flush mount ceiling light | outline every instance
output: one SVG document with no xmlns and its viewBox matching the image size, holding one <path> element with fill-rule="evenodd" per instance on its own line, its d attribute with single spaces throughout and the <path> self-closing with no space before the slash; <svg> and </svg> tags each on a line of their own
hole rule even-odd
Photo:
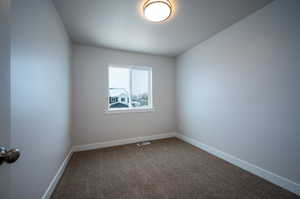
<svg viewBox="0 0 300 199">
<path fill-rule="evenodd" d="M 166 20 L 171 16 L 172 10 L 172 6 L 169 0 L 148 0 L 144 5 L 143 9 L 145 18 L 153 22 L 161 22 Z"/>
</svg>

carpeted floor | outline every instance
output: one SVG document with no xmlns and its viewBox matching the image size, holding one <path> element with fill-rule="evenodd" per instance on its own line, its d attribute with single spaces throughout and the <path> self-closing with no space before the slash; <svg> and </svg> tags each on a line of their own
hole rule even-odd
<svg viewBox="0 0 300 199">
<path fill-rule="evenodd" d="M 175 138 L 153 141 L 151 145 L 138 148 L 135 144 L 75 153 L 72 157 L 64 174 L 51 199 L 299 199 L 299 197 L 287 191 L 241 169 L 186 143 Z"/>
</svg>

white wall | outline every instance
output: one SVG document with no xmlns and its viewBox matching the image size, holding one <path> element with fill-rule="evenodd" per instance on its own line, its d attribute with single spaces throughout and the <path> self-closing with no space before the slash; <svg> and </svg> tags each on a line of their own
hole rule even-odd
<svg viewBox="0 0 300 199">
<path fill-rule="evenodd" d="M 108 49 L 74 45 L 73 50 L 72 85 L 72 128 L 73 144 L 78 145 L 94 143 L 143 136 L 147 136 L 156 134 L 173 132 L 176 130 L 175 109 L 175 59 L 163 57 L 140 54 Z M 155 112 L 139 113 L 105 114 L 108 86 L 108 64 L 148 66 L 153 67 L 153 96 Z"/>
<path fill-rule="evenodd" d="M 70 149 L 71 141 L 69 131 L 69 85 L 70 43 L 62 23 L 51 1 L 47 0 L 21 0 L 12 2 L 12 36 L 11 79 L 12 121 L 12 145 L 21 149 L 22 155 L 18 162 L 12 165 L 12 185 L 13 189 L 12 194 L 12 199 L 40 199 L 44 193 Z"/>
<path fill-rule="evenodd" d="M 9 17 L 10 7 L 10 0 L 0 0 L 0 146 L 5 147 L 9 147 L 10 141 L 10 21 Z M 0 194 L 1 198 L 5 198 L 10 199 L 9 193 L 10 181 L 10 170 L 9 165 L 3 163 L 0 167 Z"/>
<path fill-rule="evenodd" d="M 300 0 L 277 0 L 260 10 L 190 50 L 179 57 L 177 61 L 177 79 L 178 117 L 179 129 L 183 134 L 196 139 L 220 150 L 298 183 L 300 183 L 300 174 L 299 170 L 300 158 L 300 132 L 300 50 Z"/>
</svg>

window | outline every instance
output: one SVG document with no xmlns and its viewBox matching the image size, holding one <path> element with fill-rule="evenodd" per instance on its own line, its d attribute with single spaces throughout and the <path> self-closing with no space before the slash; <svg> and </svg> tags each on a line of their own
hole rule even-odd
<svg viewBox="0 0 300 199">
<path fill-rule="evenodd" d="M 152 69 L 149 67 L 127 66 L 117 66 L 113 65 L 109 67 L 109 82 L 108 105 L 108 111 L 121 110 L 144 110 L 152 108 Z"/>
</svg>

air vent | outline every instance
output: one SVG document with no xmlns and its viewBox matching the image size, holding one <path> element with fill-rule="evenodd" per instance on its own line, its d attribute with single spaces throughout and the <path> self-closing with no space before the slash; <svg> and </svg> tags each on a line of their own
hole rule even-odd
<svg viewBox="0 0 300 199">
<path fill-rule="evenodd" d="M 140 147 L 147 145 L 150 145 L 152 143 L 150 141 L 147 141 L 143 142 L 137 143 L 137 146 Z"/>
</svg>

